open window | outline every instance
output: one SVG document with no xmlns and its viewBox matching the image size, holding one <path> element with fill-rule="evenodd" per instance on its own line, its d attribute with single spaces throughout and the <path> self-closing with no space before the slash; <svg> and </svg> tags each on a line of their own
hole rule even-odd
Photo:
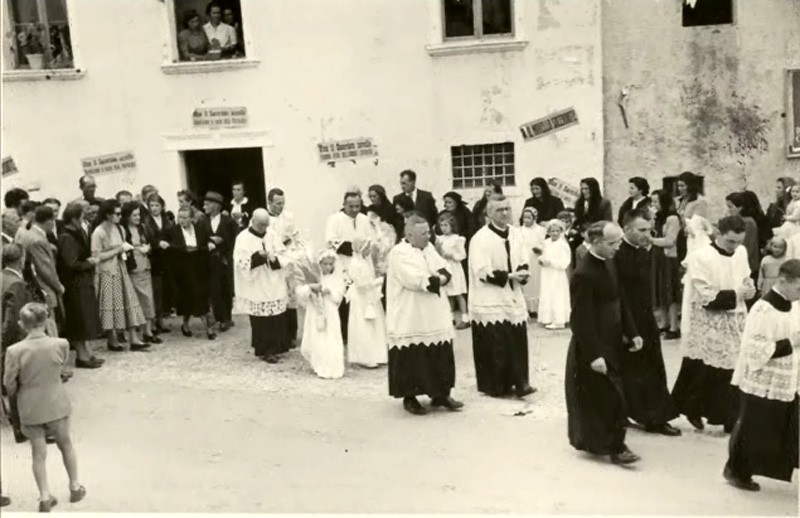
<svg viewBox="0 0 800 518">
<path fill-rule="evenodd" d="M 6 52 L 4 54 L 5 70 L 33 70 L 70 69 L 74 68 L 73 50 L 67 8 L 67 0 L 6 0 L 7 16 Z"/>
<path fill-rule="evenodd" d="M 247 57 L 243 28 L 241 0 L 168 0 L 175 24 L 174 29 L 173 62 L 201 62 L 244 59 Z"/>
<path fill-rule="evenodd" d="M 487 37 L 513 36 L 513 0 L 443 0 L 444 39 L 465 38 L 481 39 Z"/>
<path fill-rule="evenodd" d="M 682 25 L 686 27 L 733 24 L 734 19 L 734 11 L 733 0 L 683 0 Z"/>
</svg>

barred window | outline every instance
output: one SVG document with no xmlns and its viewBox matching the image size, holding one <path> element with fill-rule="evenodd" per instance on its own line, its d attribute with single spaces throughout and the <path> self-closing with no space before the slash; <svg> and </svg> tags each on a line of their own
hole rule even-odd
<svg viewBox="0 0 800 518">
<path fill-rule="evenodd" d="M 453 188 L 457 189 L 474 188 L 482 188 L 492 183 L 497 183 L 503 186 L 515 186 L 515 171 L 514 142 L 505 142 L 504 143 L 452 146 L 451 150 L 453 182 Z"/>
</svg>

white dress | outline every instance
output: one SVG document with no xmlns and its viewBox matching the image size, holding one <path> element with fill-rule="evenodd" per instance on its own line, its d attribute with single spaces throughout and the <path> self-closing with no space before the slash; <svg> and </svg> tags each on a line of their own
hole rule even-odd
<svg viewBox="0 0 800 518">
<path fill-rule="evenodd" d="M 456 234 L 436 236 L 436 245 L 441 255 L 447 263 L 448 269 L 451 273 L 452 277 L 449 283 L 442 288 L 442 293 L 449 297 L 467 294 L 467 286 L 464 271 L 461 262 L 467 257 L 466 250 L 466 240 L 463 236 Z"/>
<path fill-rule="evenodd" d="M 546 229 L 540 225 L 536 224 L 530 227 L 520 226 L 520 232 L 523 244 L 529 255 L 529 266 L 530 276 L 528 282 L 522 287 L 525 298 L 527 307 L 529 312 L 538 312 L 541 287 L 541 267 L 538 261 L 540 256 L 532 252 L 534 248 L 542 250 L 546 236 Z"/>
<path fill-rule="evenodd" d="M 370 258 L 365 258 L 359 254 L 354 254 L 350 261 L 349 270 L 349 276 L 352 282 L 346 294 L 350 304 L 348 327 L 348 362 L 371 367 L 388 363 L 388 345 L 386 333 L 386 322 L 385 313 L 381 303 L 382 277 L 376 277 L 374 267 Z"/>
<path fill-rule="evenodd" d="M 558 240 L 546 239 L 543 245 L 541 260 L 550 264 L 546 266 L 541 266 L 541 294 L 539 303 L 538 322 L 544 325 L 565 325 L 569 320 L 571 308 L 570 303 L 569 283 L 567 275 L 567 269 L 571 260 L 570 248 L 566 240 L 562 235 Z"/>
<path fill-rule="evenodd" d="M 787 240 L 799 233 L 800 233 L 800 202 L 792 200 L 787 206 L 785 214 L 785 221 L 781 226 L 774 229 L 774 235 L 777 237 L 781 237 Z"/>
<path fill-rule="evenodd" d="M 345 289 L 344 281 L 339 273 L 323 276 L 320 282 L 321 286 L 328 289 L 331 293 L 325 295 L 312 293 L 309 285 L 299 286 L 296 291 L 298 302 L 304 305 L 306 309 L 301 350 L 302 356 L 307 360 L 314 371 L 319 377 L 328 379 L 341 378 L 344 374 L 344 346 L 342 338 L 338 308 L 344 295 Z"/>
</svg>

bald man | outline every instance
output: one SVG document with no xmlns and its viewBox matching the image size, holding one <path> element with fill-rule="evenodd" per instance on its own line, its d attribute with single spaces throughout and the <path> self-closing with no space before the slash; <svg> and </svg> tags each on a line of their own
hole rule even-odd
<svg viewBox="0 0 800 518">
<path fill-rule="evenodd" d="M 590 249 L 586 256 L 578 263 L 570 283 L 570 292 L 572 305 L 571 320 L 572 337 L 569 347 L 566 368 L 565 387 L 568 416 L 568 434 L 570 443 L 575 449 L 598 455 L 608 455 L 614 464 L 628 464 L 638 461 L 639 457 L 630 451 L 625 444 L 627 417 L 623 383 L 621 378 L 623 347 L 623 336 L 633 336 L 629 319 L 623 317 L 618 280 L 612 260 L 623 241 L 623 231 L 617 224 L 604 221 L 593 224 L 587 232 Z"/>
<path fill-rule="evenodd" d="M 257 357 L 270 364 L 279 362 L 278 354 L 289 349 L 289 335 L 286 328 L 287 292 L 285 277 L 282 270 L 285 262 L 283 245 L 274 233 L 267 233 L 271 218 L 265 209 L 257 209 L 253 212 L 249 228 L 238 235 L 235 243 L 233 257 L 235 269 L 235 292 L 234 307 L 236 313 L 249 315 L 251 326 L 251 344 Z"/>
</svg>

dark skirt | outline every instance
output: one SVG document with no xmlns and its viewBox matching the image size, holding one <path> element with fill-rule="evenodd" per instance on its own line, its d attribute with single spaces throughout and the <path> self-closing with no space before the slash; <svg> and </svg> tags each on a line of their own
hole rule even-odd
<svg viewBox="0 0 800 518">
<path fill-rule="evenodd" d="M 101 336 L 103 332 L 99 317 L 100 311 L 92 280 L 88 280 L 88 282 L 71 286 L 66 286 L 63 298 L 65 318 L 63 329 L 63 337 L 72 341 L 81 341 L 94 340 Z"/>
<path fill-rule="evenodd" d="M 473 343 L 473 354 L 476 373 L 477 387 L 479 391 L 493 397 L 498 397 L 512 394 L 514 388 L 521 389 L 529 384 L 527 327 L 525 323 L 514 325 L 509 322 L 484 325 L 473 321 L 471 326 Z"/>
<path fill-rule="evenodd" d="M 667 308 L 673 304 L 680 304 L 682 300 L 681 292 L 682 288 L 681 281 L 680 264 L 678 258 L 668 257 L 664 254 L 664 249 L 655 246 L 651 254 L 651 260 L 653 304 L 654 308 Z"/>
<path fill-rule="evenodd" d="M 699 360 L 684 357 L 672 392 L 672 396 L 680 414 L 693 418 L 705 417 L 709 425 L 724 425 L 729 428 L 733 426 L 737 412 L 737 398 L 734 388 L 730 385 L 733 370 L 722 369 L 709 366 Z"/>
<path fill-rule="evenodd" d="M 281 353 L 287 351 L 289 341 L 286 326 L 286 321 L 285 312 L 278 315 L 268 316 L 256 316 L 250 315 L 251 335 L 251 345 L 257 357 L 264 357 Z"/>
<path fill-rule="evenodd" d="M 622 380 L 625 392 L 625 397 L 628 417 L 645 426 L 655 426 L 665 424 L 679 415 L 668 388 L 665 366 L 661 346 L 661 342 L 656 330 L 646 337 L 642 350 L 636 352 L 624 351 L 622 358 Z"/>
<path fill-rule="evenodd" d="M 730 438 L 728 467 L 740 478 L 746 480 L 755 475 L 791 482 L 793 472 L 798 466 L 798 396 L 791 402 L 771 400 L 740 392 L 740 403 L 738 417 Z"/>
<path fill-rule="evenodd" d="M 445 397 L 455 385 L 455 365 L 452 341 L 448 341 L 432 345 L 414 344 L 407 347 L 392 347 L 388 354 L 388 366 L 389 394 L 396 398 L 400 398 L 424 395 L 431 397 Z"/>
<path fill-rule="evenodd" d="M 625 441 L 627 421 L 624 388 L 620 377 L 609 364 L 607 374 L 601 374 L 592 370 L 589 364 L 580 360 L 576 342 L 574 338 L 570 342 L 567 356 L 565 380 L 565 392 L 568 417 L 568 438 L 570 443 L 576 450 L 588 452 L 597 455 L 606 455 L 622 452 L 625 448 Z"/>
<path fill-rule="evenodd" d="M 203 252 L 182 253 L 175 261 L 176 270 L 177 292 L 176 308 L 179 316 L 202 317 L 208 315 L 210 311 L 210 283 L 207 257 Z"/>
</svg>

